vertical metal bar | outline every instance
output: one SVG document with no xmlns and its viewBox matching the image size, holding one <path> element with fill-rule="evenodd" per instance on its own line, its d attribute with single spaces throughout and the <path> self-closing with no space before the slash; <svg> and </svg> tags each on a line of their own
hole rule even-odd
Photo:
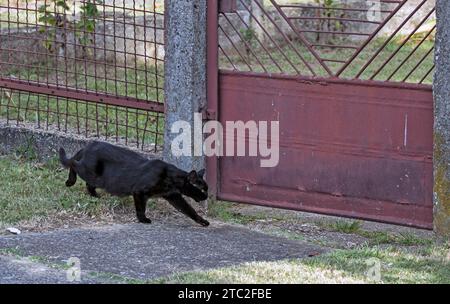
<svg viewBox="0 0 450 304">
<path fill-rule="evenodd" d="M 153 0 L 153 42 L 155 51 L 154 56 L 155 58 L 153 59 L 155 64 L 154 65 L 155 74 L 154 75 L 155 79 L 156 101 L 160 103 L 160 91 L 159 86 L 160 78 L 159 80 L 158 57 L 158 51 L 157 36 L 158 38 L 157 31 L 157 23 L 156 4 L 156 0 Z M 155 132 L 155 151 L 156 153 L 156 148 L 158 144 L 159 129 L 159 125 L 160 117 L 158 112 L 157 117 L 155 123 L 156 123 Z"/>
<path fill-rule="evenodd" d="M 218 35 L 219 22 L 218 9 L 218 0 L 209 0 L 207 4 L 207 74 L 207 108 L 216 113 L 216 119 L 219 119 L 218 105 L 219 99 L 219 80 L 218 57 L 218 48 L 219 44 Z M 218 156 L 213 156 L 211 157 L 207 157 L 206 161 L 207 165 L 207 180 L 209 187 L 209 195 L 214 198 L 218 195 L 218 181 L 220 172 L 218 172 Z"/>
<path fill-rule="evenodd" d="M 107 64 L 106 39 L 107 39 L 106 34 L 106 8 L 105 1 L 102 1 L 103 17 L 103 33 L 100 33 L 104 36 L 102 38 L 103 42 L 103 45 L 104 67 L 104 81 L 105 87 L 104 89 L 107 94 L 109 93 L 108 84 L 108 74 L 107 70 L 108 66 Z M 107 103 L 104 108 L 105 112 L 105 140 L 108 140 L 109 134 L 109 106 Z"/>
<path fill-rule="evenodd" d="M 16 126 L 19 126 L 20 117 L 21 103 L 21 96 L 22 92 L 20 91 L 19 90 L 18 95 L 17 109 Z"/>
<path fill-rule="evenodd" d="M 58 97 L 56 97 L 56 112 L 57 126 L 59 132 L 61 130 L 60 125 L 60 98 Z"/>
<path fill-rule="evenodd" d="M 117 40 L 116 29 L 116 25 L 115 21 L 117 20 L 116 11 L 117 6 L 116 5 L 116 0 L 113 0 L 113 21 L 114 19 L 113 26 L 113 38 L 112 36 L 113 42 L 114 56 L 116 56 L 115 52 L 117 49 Z M 118 107 L 114 107 L 115 117 L 115 141 L 118 142 L 119 132 L 119 128 L 118 123 L 119 125 L 118 112 Z M 118 80 L 117 71 L 118 69 L 117 64 L 117 60 L 114 60 L 114 84 L 113 84 L 115 92 L 115 95 L 118 96 L 118 91 L 117 78 Z"/>
<path fill-rule="evenodd" d="M 50 129 L 49 128 L 49 118 L 50 112 L 49 114 L 50 110 L 50 98 L 47 94 L 46 99 L 46 130 Z"/>
<path fill-rule="evenodd" d="M 139 98 L 138 76 L 138 60 L 137 47 L 136 24 L 137 26 L 136 19 L 136 2 L 137 1 L 133 0 L 132 4 L 133 6 L 133 27 L 134 49 L 134 72 L 135 80 L 134 78 L 135 90 L 135 98 Z M 136 141 L 137 148 L 139 149 L 140 145 L 139 140 L 140 140 L 139 135 L 139 113 L 137 109 L 135 109 L 135 132 L 134 136 Z M 145 32 L 145 27 L 144 30 Z"/>
<path fill-rule="evenodd" d="M 125 92 L 125 96 L 128 96 L 129 92 L 128 83 L 129 83 L 128 78 L 128 70 L 127 55 L 128 57 L 127 48 L 127 30 L 126 25 L 127 27 L 126 17 L 127 13 L 126 8 L 126 2 L 124 1 L 121 3 L 123 4 L 122 8 L 123 18 L 123 35 L 124 59 L 124 66 Z M 128 145 L 129 122 L 129 116 L 128 109 L 126 106 L 125 111 L 125 145 Z"/>
<path fill-rule="evenodd" d="M 147 59 L 148 61 L 147 52 L 147 24 L 146 20 L 147 16 L 147 10 L 145 1 L 144 0 L 143 7 L 143 11 L 144 19 L 143 17 L 144 38 L 144 66 L 145 96 L 145 100 L 149 100 L 148 87 L 148 80 L 149 82 L 148 75 L 148 70 Z M 146 115 L 146 119 L 144 125 L 142 136 L 142 141 L 141 150 L 144 150 L 145 143 L 145 139 L 148 123 L 149 116 L 149 112 L 147 110 Z M 153 7 L 155 7 L 155 0 L 153 2 Z"/>
<path fill-rule="evenodd" d="M 97 94 L 98 92 L 98 84 L 97 63 L 97 38 L 96 40 L 97 32 L 97 23 L 99 18 L 98 13 L 98 7 L 99 3 L 96 3 L 95 0 L 92 2 L 96 7 L 96 13 L 93 17 L 94 23 L 94 30 L 92 34 L 93 46 L 93 61 L 92 63 L 94 67 L 94 74 L 93 78 L 94 82 L 94 89 Z M 95 103 L 95 125 L 96 135 L 98 139 L 100 137 L 99 122 L 99 112 L 98 103 Z M 92 80 L 92 75 L 91 78 Z"/>
<path fill-rule="evenodd" d="M 78 57 L 77 50 L 78 48 L 76 35 L 74 35 L 73 42 L 74 53 L 73 57 L 74 67 L 73 65 L 74 71 L 74 87 L 77 91 L 78 89 L 78 62 L 77 64 Z M 80 120 L 79 103 L 80 102 L 76 101 L 75 102 L 76 122 L 77 134 L 80 134 Z M 76 13 L 76 2 L 74 2 L 73 9 L 73 14 L 75 17 Z"/>
<path fill-rule="evenodd" d="M 41 95 L 39 94 L 37 97 L 37 118 L 38 128 L 41 128 L 41 124 L 40 113 L 41 115 L 40 108 L 40 99 Z"/>
<path fill-rule="evenodd" d="M 68 131 L 69 115 L 69 101 L 66 97 L 65 101 L 66 99 L 65 108 L 65 121 L 64 132 L 67 132 Z"/>
</svg>

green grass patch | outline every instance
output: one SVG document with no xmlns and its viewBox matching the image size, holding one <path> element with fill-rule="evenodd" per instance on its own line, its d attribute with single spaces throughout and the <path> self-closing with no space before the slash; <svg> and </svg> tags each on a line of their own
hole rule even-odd
<svg viewBox="0 0 450 304">
<path fill-rule="evenodd" d="M 324 225 L 330 230 L 347 234 L 353 234 L 359 232 L 361 228 L 361 222 L 359 221 L 355 221 L 337 220 L 339 221 L 325 223 Z"/>
<path fill-rule="evenodd" d="M 148 280 L 138 279 L 115 274 L 106 272 L 93 272 L 93 271 L 88 273 L 88 276 L 92 278 L 97 278 L 115 282 L 115 283 L 130 284 L 135 284 L 137 285 L 150 283 Z"/>
<path fill-rule="evenodd" d="M 73 188 L 67 188 L 64 184 L 69 172 L 61 169 L 56 158 L 51 160 L 47 163 L 40 163 L 26 160 L 20 157 L 0 156 L 0 178 L 2 181 L 0 184 L 0 225 L 10 225 L 35 218 L 45 218 L 51 216 L 59 212 L 71 213 L 89 217 L 102 215 L 106 213 L 112 214 L 116 211 L 127 209 L 132 206 L 132 202 L 130 198 L 117 198 L 104 194 L 98 199 L 88 195 L 85 189 L 84 183 L 78 182 Z"/>
<path fill-rule="evenodd" d="M 357 233 L 369 239 L 369 243 L 374 245 L 385 244 L 394 244 L 408 246 L 429 245 L 433 243 L 433 239 L 427 239 L 419 237 L 411 233 L 401 232 L 403 233 L 392 233 L 381 231 L 370 231 L 362 230 Z"/>
<path fill-rule="evenodd" d="M 426 249 L 433 254 L 424 255 L 419 252 L 413 253 L 401 250 L 394 247 L 385 248 L 373 247 L 366 247 L 350 250 L 337 250 L 330 253 L 312 258 L 267 262 L 254 262 L 232 267 L 227 267 L 205 271 L 197 272 L 180 273 L 154 281 L 157 283 L 251 283 L 320 283 L 410 283 L 414 284 L 425 283 L 450 283 L 450 267 L 447 255 L 450 249 L 448 245 L 440 246 L 428 246 Z M 379 262 L 379 279 L 371 273 L 371 269 L 375 264 Z"/>
<path fill-rule="evenodd" d="M 426 239 L 409 232 L 397 232 L 377 231 L 363 230 L 361 221 L 339 220 L 335 221 L 317 221 L 316 224 L 324 230 L 348 234 L 355 234 L 367 238 L 370 245 L 392 244 L 406 246 L 412 246 L 429 245 L 433 243 L 433 239 Z"/>
<path fill-rule="evenodd" d="M 261 213 L 243 214 L 233 208 L 237 204 L 227 202 L 217 201 L 213 201 L 208 203 L 208 216 L 214 217 L 222 221 L 230 223 L 243 224 L 243 225 L 248 224 L 255 221 L 267 219 L 267 215 Z M 271 220 L 278 220 L 278 218 L 271 217 Z"/>
</svg>

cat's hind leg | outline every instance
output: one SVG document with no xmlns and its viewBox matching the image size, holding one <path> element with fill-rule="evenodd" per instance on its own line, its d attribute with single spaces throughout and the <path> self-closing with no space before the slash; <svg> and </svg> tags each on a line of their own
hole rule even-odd
<svg viewBox="0 0 450 304">
<path fill-rule="evenodd" d="M 69 176 L 65 184 L 67 187 L 71 187 L 74 186 L 77 180 L 77 175 L 74 169 L 70 167 Z"/>
<path fill-rule="evenodd" d="M 69 171 L 69 176 L 65 184 L 67 187 L 71 187 L 74 186 L 77 180 L 77 174 L 73 167 L 71 165 Z M 71 160 L 81 161 L 83 154 L 83 149 L 82 149 L 78 151 Z"/>
<path fill-rule="evenodd" d="M 186 215 L 192 219 L 196 222 L 205 227 L 209 226 L 209 222 L 201 217 L 188 203 L 182 196 L 181 194 L 175 193 L 176 194 L 172 194 L 164 196 L 162 197 L 165 199 L 174 207 L 179 211 Z"/>
<path fill-rule="evenodd" d="M 86 188 L 88 192 L 92 197 L 96 197 L 98 198 L 99 196 L 97 192 L 96 191 L 96 187 L 93 186 L 87 183 L 86 184 Z"/>
<path fill-rule="evenodd" d="M 150 224 L 151 220 L 145 216 L 146 209 L 146 206 L 147 200 L 143 194 L 134 193 L 133 196 L 135 204 L 137 218 L 140 223 Z"/>
</svg>

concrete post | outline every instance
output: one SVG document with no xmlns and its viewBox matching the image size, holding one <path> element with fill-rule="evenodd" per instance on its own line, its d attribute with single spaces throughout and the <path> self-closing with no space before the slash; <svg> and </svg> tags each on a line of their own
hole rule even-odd
<svg viewBox="0 0 450 304">
<path fill-rule="evenodd" d="M 165 101 L 166 113 L 165 122 L 164 160 L 177 166 L 182 169 L 187 171 L 204 168 L 205 159 L 201 156 L 188 156 L 175 157 L 171 152 L 172 141 L 177 135 L 170 132 L 173 123 L 180 120 L 188 122 L 192 131 L 191 142 L 194 143 L 194 112 L 201 112 L 206 106 L 206 32 L 207 28 L 206 21 L 206 6 L 207 0 L 165 0 L 165 27 L 166 31 L 165 38 Z"/>
<path fill-rule="evenodd" d="M 434 137 L 434 226 L 437 233 L 443 236 L 450 237 L 450 77 L 450 22 L 450 1 L 446 0 L 439 0 L 436 2 L 437 14 L 437 30 L 435 60 L 436 68 L 434 83 L 435 116 Z"/>
</svg>

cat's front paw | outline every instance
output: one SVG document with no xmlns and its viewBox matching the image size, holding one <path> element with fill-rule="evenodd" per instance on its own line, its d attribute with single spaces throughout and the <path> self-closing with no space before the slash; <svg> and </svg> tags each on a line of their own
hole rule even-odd
<svg viewBox="0 0 450 304">
<path fill-rule="evenodd" d="M 208 227 L 210 224 L 208 221 L 202 218 L 200 218 L 197 220 L 197 224 L 198 223 L 204 227 Z"/>
<path fill-rule="evenodd" d="M 137 220 L 141 223 L 146 224 L 151 224 L 152 222 L 150 219 L 146 218 L 140 218 Z"/>
</svg>

